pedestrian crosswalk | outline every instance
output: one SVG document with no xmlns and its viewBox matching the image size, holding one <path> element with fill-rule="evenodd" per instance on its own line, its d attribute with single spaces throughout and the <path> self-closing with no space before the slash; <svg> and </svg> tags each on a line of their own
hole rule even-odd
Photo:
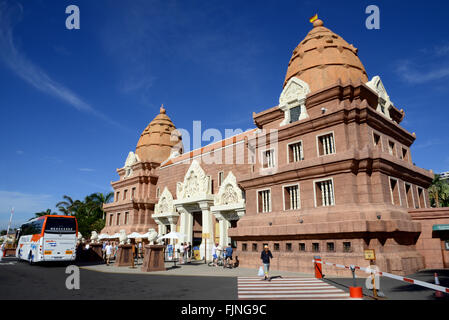
<svg viewBox="0 0 449 320">
<path fill-rule="evenodd" d="M 350 299 L 349 294 L 344 291 L 333 286 L 319 279 L 302 277 L 275 278 L 270 281 L 263 280 L 259 277 L 238 277 L 238 299 L 247 300 L 313 300 L 318 299 L 323 300 Z"/>
</svg>

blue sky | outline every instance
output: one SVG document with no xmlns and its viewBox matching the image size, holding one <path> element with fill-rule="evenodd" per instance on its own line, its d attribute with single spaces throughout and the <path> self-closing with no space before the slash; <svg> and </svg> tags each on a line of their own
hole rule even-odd
<svg viewBox="0 0 449 320">
<path fill-rule="evenodd" d="M 35 212 L 51 208 L 66 194 L 80 199 L 91 193 L 111 191 L 110 182 L 117 179 L 116 168 L 122 167 L 129 151 L 134 151 L 141 132 L 154 117 L 163 103 L 176 126 L 192 131 L 192 120 L 201 120 L 203 129 L 216 127 L 224 134 L 225 128 L 246 130 L 253 127 L 252 114 L 277 105 L 291 52 L 312 28 L 307 19 L 317 13 L 326 26 L 356 46 L 369 77 L 380 75 L 393 102 L 407 113 L 402 125 L 418 137 L 412 149 L 413 160 L 418 166 L 438 172 L 449 170 L 449 143 L 447 136 L 449 89 L 449 29 L 446 22 L 449 5 L 447 1 L 374 1 L 214 1 L 133 0 L 129 1 L 54 0 L 0 0 L 0 149 L 0 229 L 7 225 L 11 205 L 16 208 L 15 225 L 27 219 Z M 365 29 L 365 7 L 374 3 L 380 8 L 381 30 Z M 81 16 L 81 30 L 67 30 L 65 8 L 72 4 L 79 5 Z"/>
</svg>

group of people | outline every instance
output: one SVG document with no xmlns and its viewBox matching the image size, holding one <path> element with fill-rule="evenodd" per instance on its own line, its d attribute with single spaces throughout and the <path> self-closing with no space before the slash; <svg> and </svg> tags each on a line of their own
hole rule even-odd
<svg viewBox="0 0 449 320">
<path fill-rule="evenodd" d="M 192 258 L 192 252 L 193 254 L 192 246 L 190 242 L 185 242 L 178 244 L 175 247 L 179 257 L 179 263 L 181 264 L 190 263 Z"/>
<path fill-rule="evenodd" d="M 224 251 L 223 256 L 224 262 L 223 260 L 224 267 L 232 267 L 231 261 L 233 260 L 233 249 L 231 243 L 229 243 L 227 247 L 226 247 Z M 218 262 L 221 254 L 222 249 L 221 246 L 219 246 L 218 242 L 216 242 L 212 249 L 213 264 L 214 266 L 218 266 Z M 235 263 L 234 266 L 235 268 Z"/>
</svg>

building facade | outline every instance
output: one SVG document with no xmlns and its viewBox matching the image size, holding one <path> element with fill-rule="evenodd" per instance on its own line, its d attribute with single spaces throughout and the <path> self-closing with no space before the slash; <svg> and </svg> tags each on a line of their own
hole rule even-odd
<svg viewBox="0 0 449 320">
<path fill-rule="evenodd" d="M 329 261 L 345 264 L 365 265 L 363 250 L 376 249 L 377 263 L 381 270 L 400 274 L 411 273 L 425 267 L 425 259 L 416 246 L 421 233 L 421 224 L 413 219 L 408 211 L 429 208 L 427 189 L 433 178 L 432 172 L 413 165 L 410 148 L 417 137 L 400 126 L 406 113 L 393 104 L 379 76 L 369 79 L 355 47 L 325 27 L 321 20 L 316 20 L 311 31 L 295 49 L 289 63 L 278 106 L 253 114 L 255 128 L 199 149 L 184 153 L 181 137 L 163 108 L 142 134 L 135 152 L 130 152 L 123 168 L 117 169 L 120 179 L 112 183 L 115 193 L 115 202 L 103 206 L 106 213 L 106 226 L 102 232 L 112 234 L 124 229 L 128 232 L 144 232 L 153 227 L 161 234 L 176 230 L 186 235 L 186 241 L 199 246 L 202 256 L 211 259 L 210 249 L 215 241 L 224 246 L 233 241 L 242 267 L 256 267 L 260 266 L 260 252 L 265 244 L 269 245 L 273 253 L 272 267 L 281 270 L 312 272 L 312 258 L 318 255 Z M 328 274 L 337 274 L 342 271 L 329 270 Z"/>
</svg>

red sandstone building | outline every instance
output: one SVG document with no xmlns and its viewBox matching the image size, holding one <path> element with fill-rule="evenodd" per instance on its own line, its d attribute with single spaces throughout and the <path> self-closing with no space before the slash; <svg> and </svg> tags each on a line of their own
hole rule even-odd
<svg viewBox="0 0 449 320">
<path fill-rule="evenodd" d="M 162 107 L 160 113 L 142 133 L 135 152 L 130 153 L 123 168 L 117 170 L 121 179 L 112 183 L 115 193 L 115 201 L 104 206 L 106 213 L 106 226 L 102 232 L 112 234 L 124 229 L 127 233 L 142 232 L 154 227 L 161 234 L 176 230 L 188 236 L 185 240 L 199 246 L 203 257 L 206 240 L 209 248 L 216 242 L 225 247 L 230 240 L 236 245 L 241 267 L 256 267 L 260 265 L 260 252 L 264 244 L 269 244 L 274 256 L 272 267 L 276 269 L 306 272 L 312 272 L 312 257 L 318 255 L 329 261 L 345 264 L 366 265 L 363 249 L 375 249 L 379 268 L 384 271 L 401 274 L 414 272 L 425 267 L 438 268 L 447 267 L 449 257 L 444 248 L 445 233 L 426 232 L 436 214 L 430 209 L 427 190 L 433 178 L 433 173 L 413 165 L 410 148 L 417 136 L 400 127 L 406 113 L 392 103 L 380 78 L 376 76 L 369 80 L 355 48 L 338 35 L 324 27 L 322 20 L 317 20 L 307 36 L 294 50 L 288 68 L 278 106 L 252 115 L 257 128 L 184 154 L 180 135 Z M 449 223 L 449 212 L 441 210 L 438 223 Z M 208 248 L 206 257 L 211 259 Z M 329 270 L 328 274 L 339 272 Z"/>
</svg>

